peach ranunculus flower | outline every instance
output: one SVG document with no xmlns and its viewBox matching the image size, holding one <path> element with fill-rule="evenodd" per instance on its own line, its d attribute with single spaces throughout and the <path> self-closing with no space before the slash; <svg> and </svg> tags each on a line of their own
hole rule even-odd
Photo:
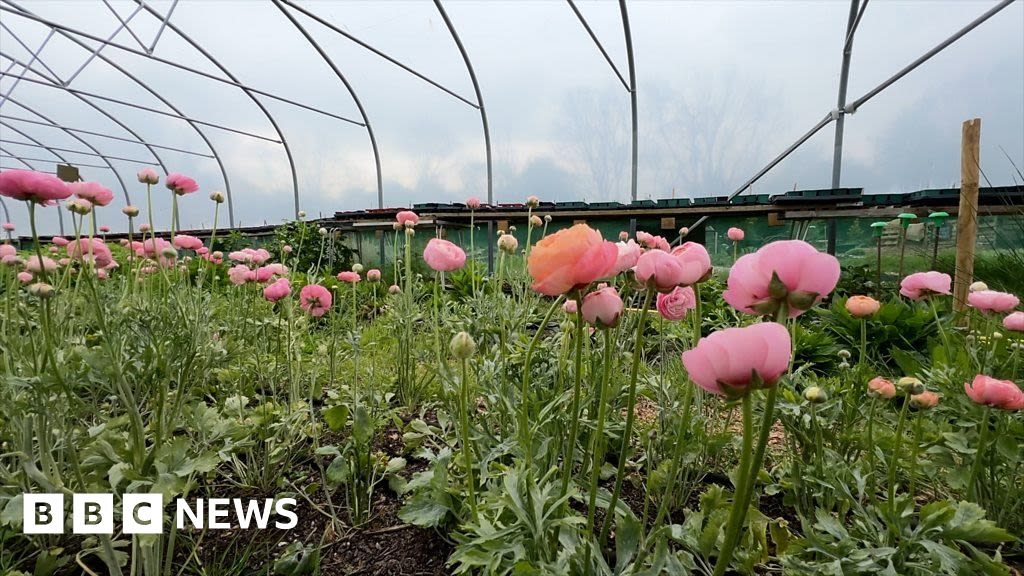
<svg viewBox="0 0 1024 576">
<path fill-rule="evenodd" d="M 610 274 L 613 270 L 618 257 L 618 249 L 614 243 L 603 240 L 600 232 L 580 223 L 547 236 L 539 241 L 532 249 L 527 262 L 527 269 L 533 280 L 532 289 L 544 295 L 555 296 L 566 293 L 575 288 L 584 286 Z"/>
<path fill-rule="evenodd" d="M 701 339 L 693 349 L 683 352 L 682 360 L 691 380 L 700 387 L 710 392 L 729 397 L 744 396 L 750 389 L 772 387 L 787 370 L 791 359 L 791 341 L 789 333 L 784 325 L 773 322 L 763 322 L 744 327 L 721 330 Z"/>
<path fill-rule="evenodd" d="M 951 277 L 947 274 L 934 271 L 921 272 L 908 275 L 901 282 L 900 294 L 912 300 L 918 300 L 933 295 L 947 295 L 951 294 Z"/>
<path fill-rule="evenodd" d="M 730 270 L 727 289 L 723 293 L 724 300 L 736 309 L 750 314 L 769 315 L 775 314 L 783 302 L 787 302 L 789 318 L 798 316 L 826 297 L 836 287 L 840 274 L 840 264 L 834 256 L 820 252 L 808 243 L 798 240 L 783 240 L 769 243 L 753 253 L 740 257 Z"/>
<path fill-rule="evenodd" d="M 965 383 L 964 388 L 969 398 L 976 403 L 1006 410 L 1024 410 L 1024 392 L 1013 382 L 1009 380 L 1001 380 L 980 374 L 970 383 Z"/>
<path fill-rule="evenodd" d="M 987 312 L 1005 313 L 1011 311 L 1019 305 L 1020 301 L 1018 297 L 1012 294 L 990 290 L 982 290 L 969 293 L 967 299 L 968 305 L 982 312 L 989 313 Z"/>
<path fill-rule="evenodd" d="M 925 391 L 918 394 L 912 395 L 909 400 L 912 407 L 921 410 L 934 408 L 938 403 L 941 397 L 941 395 L 935 392 Z"/>
<path fill-rule="evenodd" d="M 873 315 L 878 312 L 881 306 L 879 302 L 870 296 L 858 295 L 849 297 L 845 305 L 847 311 L 853 316 L 859 318 L 865 318 Z"/>
<path fill-rule="evenodd" d="M 878 376 L 869 381 L 867 385 L 869 392 L 875 394 L 880 397 L 886 399 L 893 399 L 896 395 L 896 389 L 894 384 L 890 381 L 880 376 Z"/>
</svg>

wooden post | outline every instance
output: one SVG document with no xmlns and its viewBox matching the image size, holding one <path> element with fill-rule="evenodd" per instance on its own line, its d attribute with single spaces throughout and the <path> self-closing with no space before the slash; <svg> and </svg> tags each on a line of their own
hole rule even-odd
<svg viewBox="0 0 1024 576">
<path fill-rule="evenodd" d="M 973 282 L 974 258 L 976 245 L 980 163 L 980 134 L 981 122 L 980 117 L 963 122 L 962 129 L 961 169 L 961 188 L 956 228 L 956 256 L 953 306 L 955 311 L 960 311 L 965 307 L 969 285 Z"/>
</svg>

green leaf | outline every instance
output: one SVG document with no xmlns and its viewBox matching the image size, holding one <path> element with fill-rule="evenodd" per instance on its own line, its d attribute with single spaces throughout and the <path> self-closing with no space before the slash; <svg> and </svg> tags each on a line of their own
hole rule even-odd
<svg viewBox="0 0 1024 576">
<path fill-rule="evenodd" d="M 449 508 L 443 504 L 422 495 L 417 495 L 409 500 L 406 504 L 400 511 L 398 515 L 401 520 L 410 524 L 425 527 L 434 527 L 440 525 L 442 521 L 449 512 Z"/>
<path fill-rule="evenodd" d="M 643 530 L 638 519 L 631 514 L 627 514 L 619 518 L 616 524 L 616 531 L 615 535 L 616 547 L 616 572 L 621 572 L 626 565 L 628 565 L 636 553 L 640 538 Z"/>
<path fill-rule="evenodd" d="M 338 456 L 331 462 L 326 471 L 326 479 L 334 488 L 344 483 L 348 480 L 350 473 L 350 468 L 347 459 L 342 456 Z"/>
<path fill-rule="evenodd" d="M 344 429 L 347 424 L 349 415 L 349 408 L 345 405 L 337 405 L 323 412 L 323 416 L 328 425 L 331 430 L 336 431 Z"/>
<path fill-rule="evenodd" d="M 21 526 L 23 519 L 23 495 L 19 494 L 8 500 L 6 505 L 0 513 L 0 526 L 9 526 L 17 528 Z"/>
</svg>

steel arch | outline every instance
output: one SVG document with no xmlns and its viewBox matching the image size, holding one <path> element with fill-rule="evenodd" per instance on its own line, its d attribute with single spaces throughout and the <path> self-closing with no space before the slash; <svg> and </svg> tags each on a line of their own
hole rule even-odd
<svg viewBox="0 0 1024 576">
<path fill-rule="evenodd" d="M 294 214 L 297 219 L 300 210 L 297 174 L 293 157 L 285 136 L 275 120 L 263 103 L 254 96 L 252 91 L 239 83 L 239 87 L 261 110 L 276 131 L 283 147 L 288 161 L 292 176 L 294 200 Z M 182 31 L 170 21 L 170 11 L 163 20 L 161 32 L 163 27 L 169 28 L 197 50 L 233 81 L 238 83 L 237 77 L 233 74 L 198 43 Z M 161 16 L 157 12 L 141 0 L 135 0 L 151 14 L 157 17 Z"/>
<path fill-rule="evenodd" d="M 99 156 L 115 175 L 123 191 L 126 202 L 131 203 L 130 196 L 124 181 L 115 167 L 109 162 L 108 158 L 104 156 L 90 143 L 76 134 L 62 128 L 63 131 L 80 142 Z M 56 126 L 60 126 L 52 120 L 52 119 L 40 112 L 18 100 L 12 97 L 8 97 L 8 101 L 13 102 L 23 109 L 39 117 Z"/>
<path fill-rule="evenodd" d="M 185 119 L 188 123 L 204 141 L 211 150 L 220 169 L 225 185 L 225 192 L 227 199 L 230 226 L 234 227 L 233 201 L 231 192 L 230 181 L 225 168 L 219 154 L 205 133 L 190 119 Z M 105 62 L 139 85 L 177 114 L 182 115 L 180 110 L 146 83 L 103 54 L 97 54 L 97 58 Z M 66 38 L 84 48 L 89 48 L 86 44 L 66 31 L 58 29 L 59 33 Z M 14 6 L 17 10 L 27 14 L 33 13 L 22 8 L 10 0 L 2 0 L 9 5 Z"/>
</svg>

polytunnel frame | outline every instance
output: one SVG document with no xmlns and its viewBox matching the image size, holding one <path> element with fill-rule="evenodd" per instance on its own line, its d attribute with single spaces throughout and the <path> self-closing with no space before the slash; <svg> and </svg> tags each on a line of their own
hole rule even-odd
<svg viewBox="0 0 1024 576">
<path fill-rule="evenodd" d="M 270 0 L 309 41 L 346 87 L 364 120 L 360 122 L 241 83 L 234 74 L 199 43 L 172 22 L 171 17 L 178 2 L 174 1 L 166 14 L 161 14 L 141 0 L 134 0 L 138 6 L 129 18 L 123 18 L 104 0 L 121 25 L 106 39 L 42 18 L 9 0 L 0 0 L 0 10 L 32 20 L 49 28 L 49 34 L 38 49 L 32 51 L 10 27 L 3 26 L 33 58 L 27 65 L 3 54 L 13 64 L 0 75 L 7 76 L 15 64 L 21 65 L 23 71 L 0 102 L 5 104 L 17 83 L 23 80 L 62 89 L 85 102 L 132 135 L 135 140 L 82 130 L 78 132 L 145 145 L 166 173 L 167 169 L 151 144 L 89 98 L 97 98 L 186 121 L 207 145 L 220 169 L 227 195 L 230 225 L 234 226 L 233 203 L 227 170 L 213 145 L 197 123 L 282 144 L 291 170 L 295 211 L 298 218 L 300 203 L 297 171 L 285 135 L 256 94 L 366 128 L 370 138 L 375 160 L 378 194 L 378 208 L 383 208 L 383 179 L 380 154 L 368 115 L 352 87 L 325 51 L 284 6 L 299 12 L 479 111 L 483 128 L 487 175 L 487 204 L 493 205 L 493 172 L 489 124 L 479 84 L 468 53 L 440 0 L 434 3 L 459 51 L 472 82 L 477 102 L 472 102 L 359 39 L 291 0 Z M 239 88 L 257 105 L 278 134 L 278 140 L 187 117 L 167 99 L 112 60 L 99 52 L 106 47 L 111 47 Z M 1003 0 L 920 57 L 850 104 L 845 103 L 853 38 L 869 0 L 851 0 L 843 50 L 837 107 L 727 197 L 729 203 L 831 122 L 836 121 L 831 186 L 838 187 L 841 176 L 843 136 L 845 115 L 854 113 L 860 106 L 1013 2 Z M 99 58 L 153 95 L 175 114 L 69 88 L 70 83 L 94 58 Z M 638 160 L 637 91 L 632 34 L 625 0 L 619 0 L 628 67 L 629 82 L 625 79 L 573 0 L 566 1 L 630 95 L 631 131 L 631 201 L 637 201 Z M 56 32 L 90 52 L 88 60 L 67 81 L 62 81 L 39 56 L 44 46 Z M 169 28 L 225 74 L 230 80 L 157 56 L 153 52 L 165 28 Z M 160 27 L 151 45 L 147 48 L 128 23 L 142 9 L 160 20 Z M 75 137 L 102 158 L 121 183 L 127 198 L 127 189 L 118 170 L 95 148 L 68 128 L 47 118 L 49 125 Z M 138 50 L 112 40 L 125 29 L 143 49 Z M 835 229 L 831 225 L 828 237 L 830 253 L 835 250 Z M 53 75 L 53 79 L 31 66 L 37 61 Z M 493 264 L 493 242 L 489 242 L 488 265 Z M 54 150 L 35 140 L 38 145 L 64 161 Z M 207 157 L 212 155 L 170 148 L 175 151 Z M 100 43 L 95 48 L 88 46 L 79 37 Z M 702 216 L 691 227 L 696 227 L 706 222 L 709 216 Z M 24 78 L 30 72 L 46 80 Z M 13 101 L 18 105 L 43 118 L 41 114 Z M 28 166 L 20 157 L 10 155 Z"/>
</svg>

